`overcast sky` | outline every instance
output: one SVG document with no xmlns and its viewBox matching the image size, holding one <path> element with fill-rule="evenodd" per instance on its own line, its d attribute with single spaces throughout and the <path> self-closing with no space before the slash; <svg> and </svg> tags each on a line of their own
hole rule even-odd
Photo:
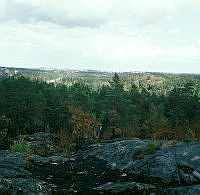
<svg viewBox="0 0 200 195">
<path fill-rule="evenodd" d="M 76 69 L 91 69 L 121 71 L 142 71 L 175 72 L 200 73 L 200 0 L 0 0 L 0 66 L 30 67 L 35 68 L 42 67 Z"/>
</svg>

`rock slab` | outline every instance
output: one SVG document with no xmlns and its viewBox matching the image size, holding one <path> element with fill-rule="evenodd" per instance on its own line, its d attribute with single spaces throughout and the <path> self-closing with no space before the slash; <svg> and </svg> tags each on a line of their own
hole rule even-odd
<svg viewBox="0 0 200 195">
<path fill-rule="evenodd" d="M 143 141 L 138 139 L 136 140 L 130 140 L 114 141 L 109 143 L 105 143 L 73 156 L 69 158 L 54 155 L 48 157 L 44 157 L 36 155 L 30 155 L 3 150 L 0 151 L 0 194 L 14 194 L 18 193 L 39 194 L 102 194 L 149 194 L 153 195 L 166 194 L 181 194 L 185 195 L 190 194 L 200 194 L 200 142 L 179 145 L 165 148 L 151 155 L 146 155 L 143 159 L 135 160 L 134 156 L 145 150 L 150 141 Z"/>
</svg>

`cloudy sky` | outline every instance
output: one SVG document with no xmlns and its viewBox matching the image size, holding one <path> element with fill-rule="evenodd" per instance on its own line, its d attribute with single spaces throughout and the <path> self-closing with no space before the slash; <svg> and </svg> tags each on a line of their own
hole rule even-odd
<svg viewBox="0 0 200 195">
<path fill-rule="evenodd" d="M 121 71 L 141 71 L 174 72 L 200 73 L 200 0 L 0 0 L 0 66 L 31 67 L 36 68 L 41 67 L 75 69 L 91 69 Z"/>
</svg>

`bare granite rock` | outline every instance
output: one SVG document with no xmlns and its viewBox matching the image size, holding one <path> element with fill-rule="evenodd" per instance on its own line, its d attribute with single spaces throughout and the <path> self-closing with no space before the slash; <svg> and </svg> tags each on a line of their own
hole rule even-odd
<svg viewBox="0 0 200 195">
<path fill-rule="evenodd" d="M 98 194 L 150 194 L 154 195 L 175 194 L 185 195 L 189 194 L 200 194 L 200 142 L 178 145 L 165 148 L 158 151 L 154 154 L 149 155 L 145 155 L 143 159 L 134 160 L 133 156 L 144 150 L 151 141 L 147 141 L 138 140 L 119 140 L 103 144 L 99 146 L 92 147 L 88 150 L 67 158 L 57 155 L 53 155 L 48 157 L 44 157 L 36 155 L 31 155 L 3 150 L 0 151 L 0 194 L 15 194 L 19 193 L 24 194 Z"/>
</svg>

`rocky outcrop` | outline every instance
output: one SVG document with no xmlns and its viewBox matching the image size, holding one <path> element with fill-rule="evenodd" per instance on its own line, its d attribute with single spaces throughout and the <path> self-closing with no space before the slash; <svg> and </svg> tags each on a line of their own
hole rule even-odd
<svg viewBox="0 0 200 195">
<path fill-rule="evenodd" d="M 30 145 L 34 153 L 35 154 L 43 156 L 50 156 L 56 153 L 59 153 L 63 150 L 58 146 L 59 138 L 57 135 L 50 133 L 40 132 L 30 135 L 24 135 L 24 138 L 27 143 L 28 144 Z"/>
<path fill-rule="evenodd" d="M 193 185 L 189 186 L 185 186 L 170 188 L 158 191 L 154 193 L 151 193 L 151 195 L 199 195 L 200 193 L 200 185 Z"/>
<path fill-rule="evenodd" d="M 118 182 L 112 183 L 114 182 L 109 182 L 105 184 L 94 189 L 98 191 L 96 192 L 106 193 L 110 193 L 115 194 L 120 193 L 129 194 L 133 194 L 133 192 L 137 192 L 137 194 L 143 194 L 145 192 L 146 194 L 152 190 L 155 190 L 155 186 L 153 185 L 148 184 L 144 184 L 133 182 Z"/>
<path fill-rule="evenodd" d="M 93 147 L 86 151 L 68 158 L 57 156 L 42 157 L 35 155 L 29 155 L 12 152 L 8 150 L 4 150 L 0 151 L 0 193 L 8 194 L 20 192 L 38 194 L 40 193 L 47 194 L 55 193 L 60 194 L 72 194 L 76 193 L 81 194 L 150 194 L 154 195 L 163 194 L 199 194 L 200 190 L 200 142 L 168 147 L 156 152 L 155 154 L 143 156 L 145 157 L 139 160 L 135 160 L 134 156 L 143 151 L 150 142 L 149 140 L 144 141 L 136 139 L 134 140 L 128 140 L 116 141 L 102 144 L 97 147 Z"/>
<path fill-rule="evenodd" d="M 27 160 L 26 162 L 27 155 L 20 153 L 11 152 L 7 150 L 8 151 L 0 151 L 0 193 L 3 194 L 7 194 L 17 192 L 24 192 L 28 193 L 28 192 L 32 193 L 41 192 L 47 192 L 51 189 L 50 188 L 46 182 L 39 179 L 32 178 L 32 174 L 28 169 L 27 171 L 26 166 Z"/>
<path fill-rule="evenodd" d="M 9 138 L 1 138 L 0 141 L 0 150 L 5 150 L 9 149 L 12 144 L 13 144 L 13 140 L 12 140 Z"/>
<path fill-rule="evenodd" d="M 172 185 L 189 185 L 194 184 L 200 182 L 200 153 L 199 155 L 200 148 L 200 144 L 198 141 L 197 143 L 183 144 L 181 145 L 168 147 L 159 151 L 152 155 L 147 156 L 143 159 L 134 161 L 130 167 L 129 166 L 128 172 L 135 175 L 139 180 L 143 180 L 144 177 L 147 183 L 151 183 L 162 186 L 165 185 L 167 186 Z"/>
<path fill-rule="evenodd" d="M 116 169 L 123 170 L 130 166 L 132 163 L 133 162 L 132 159 L 134 155 L 138 154 L 138 152 L 143 151 L 146 147 L 147 145 L 151 143 L 151 141 L 149 140 L 145 140 L 143 141 L 139 139 L 133 139 L 135 140 L 131 140 L 113 141 L 115 142 L 101 144 L 101 146 L 100 147 L 96 147 L 80 154 L 81 158 L 86 158 L 89 156 L 93 156 L 99 159 L 105 160 L 112 169 Z"/>
</svg>

